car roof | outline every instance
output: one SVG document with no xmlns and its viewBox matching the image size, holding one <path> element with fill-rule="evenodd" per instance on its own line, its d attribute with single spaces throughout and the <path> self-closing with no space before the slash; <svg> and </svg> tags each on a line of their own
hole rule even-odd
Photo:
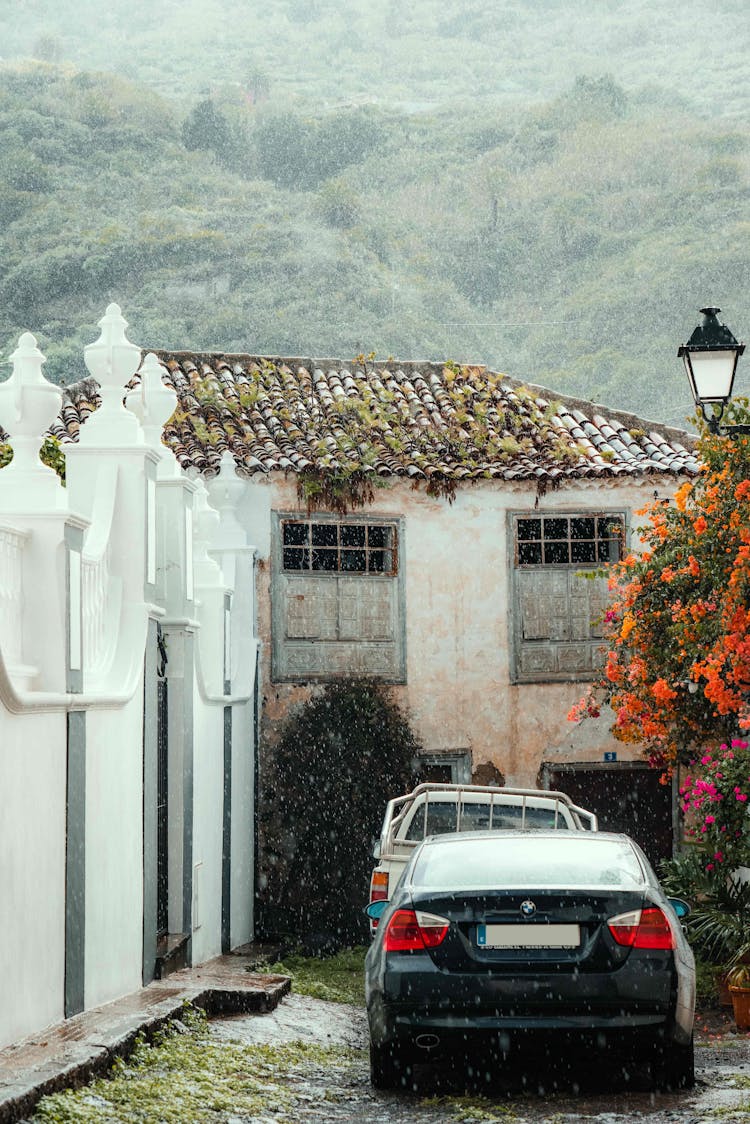
<svg viewBox="0 0 750 1124">
<path fill-rule="evenodd" d="M 458 845 L 471 840 L 500 841 L 505 838 L 517 840 L 521 835 L 530 840 L 553 840 L 560 841 L 561 835 L 560 831 L 555 829 L 541 830 L 531 828 L 525 829 L 513 828 L 496 830 L 481 830 L 431 835 L 421 842 L 421 846 L 443 846 Z M 597 845 L 606 841 L 615 841 L 626 842 L 633 845 L 633 841 L 626 833 L 577 831 L 565 831 L 564 836 L 565 840 L 572 840 Z"/>
</svg>

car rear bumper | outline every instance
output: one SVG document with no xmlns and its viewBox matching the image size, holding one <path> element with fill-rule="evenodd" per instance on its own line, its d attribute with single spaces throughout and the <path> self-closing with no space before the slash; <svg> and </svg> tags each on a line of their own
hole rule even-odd
<svg viewBox="0 0 750 1124">
<path fill-rule="evenodd" d="M 689 1042 L 692 1031 L 692 1013 L 677 1004 L 677 972 L 662 965 L 654 972 L 635 962 L 608 973 L 558 973 L 541 976 L 521 976 L 444 973 L 425 963 L 425 971 L 415 971 L 415 963 L 401 965 L 395 956 L 380 985 L 372 982 L 368 990 L 368 1013 L 372 1041 L 377 1045 L 397 1040 L 406 1047 L 426 1035 L 433 1035 L 444 1045 L 479 1040 L 517 1042 L 536 1036 L 553 1037 L 559 1042 L 612 1048 L 619 1045 L 630 1054 L 649 1049 L 661 1042 Z"/>
</svg>

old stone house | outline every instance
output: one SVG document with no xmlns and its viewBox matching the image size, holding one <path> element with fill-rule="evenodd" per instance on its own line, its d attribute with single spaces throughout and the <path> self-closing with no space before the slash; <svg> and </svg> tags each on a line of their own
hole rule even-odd
<svg viewBox="0 0 750 1124">
<path fill-rule="evenodd" d="M 699 471 L 689 434 L 530 386 L 479 367 L 448 364 L 284 359 L 257 356 L 158 352 L 180 404 L 163 437 L 183 468 L 210 478 L 229 451 L 238 474 L 236 517 L 256 549 L 257 632 L 260 642 L 260 802 L 279 724 L 319 684 L 350 674 L 374 676 L 391 685 L 426 749 L 420 772 L 427 778 L 463 781 L 501 777 L 511 785 L 555 784 L 595 807 L 607 826 L 631 830 L 657 858 L 672 848 L 669 794 L 631 751 L 611 739 L 605 719 L 575 728 L 565 717 L 598 663 L 606 580 L 584 576 L 637 545 L 637 511 L 656 494 L 666 499 L 682 479 Z M 92 386 L 70 389 L 64 440 L 91 407 Z"/>
</svg>

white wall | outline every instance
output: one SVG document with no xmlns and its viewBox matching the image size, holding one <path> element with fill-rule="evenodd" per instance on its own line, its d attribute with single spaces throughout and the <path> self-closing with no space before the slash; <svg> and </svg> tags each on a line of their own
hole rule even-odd
<svg viewBox="0 0 750 1124">
<path fill-rule="evenodd" d="M 136 990 L 142 985 L 143 909 L 143 735 L 142 688 L 129 704 L 118 711 L 90 711 L 87 716 L 86 867 L 85 1003 L 87 1009 Z"/>
<path fill-rule="evenodd" d="M 0 961 L 2 976 L 0 1011 L 0 1047 L 63 1018 L 64 988 L 66 749 L 66 720 L 64 712 L 17 717 L 9 714 L 0 714 L 0 793 L 3 801 L 0 817 L 0 900 L 2 904 L 2 926 L 0 930 Z"/>
<path fill-rule="evenodd" d="M 254 877 L 254 734 L 253 709 L 248 706 L 234 706 L 233 710 L 232 753 L 233 760 L 231 837 L 232 843 L 230 932 L 232 947 L 248 942 L 253 937 Z"/>
<path fill-rule="evenodd" d="M 194 750 L 193 913 L 192 960 L 197 963 L 221 954 L 222 861 L 223 810 L 224 710 L 221 704 L 198 704 L 194 711 Z M 194 699 L 199 700 L 197 677 L 194 686 Z"/>
</svg>

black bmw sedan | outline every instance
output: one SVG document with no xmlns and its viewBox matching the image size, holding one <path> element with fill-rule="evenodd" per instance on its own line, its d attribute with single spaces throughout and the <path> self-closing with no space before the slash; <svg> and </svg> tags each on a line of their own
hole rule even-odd
<svg viewBox="0 0 750 1124">
<path fill-rule="evenodd" d="M 390 902 L 373 902 L 365 911 L 380 921 L 365 964 L 372 1084 L 383 1089 L 408 1084 L 414 1062 L 466 1055 L 482 1050 L 502 1064 L 518 1047 L 531 1044 L 561 1049 L 583 1044 L 595 1065 L 598 1052 L 649 1063 L 656 1088 L 687 1088 L 694 1083 L 692 1038 L 695 990 L 695 963 L 678 918 L 689 910 L 685 903 L 668 901 L 643 853 L 629 837 L 621 834 L 495 831 L 428 838 L 416 849 Z"/>
</svg>

